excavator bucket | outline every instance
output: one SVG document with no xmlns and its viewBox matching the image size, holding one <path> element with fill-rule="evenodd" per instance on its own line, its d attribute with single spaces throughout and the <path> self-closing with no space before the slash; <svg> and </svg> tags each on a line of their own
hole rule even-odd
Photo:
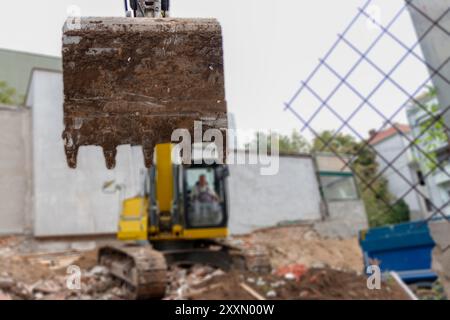
<svg viewBox="0 0 450 320">
<path fill-rule="evenodd" d="M 195 121 L 202 121 L 203 130 L 214 128 L 225 131 L 227 124 L 227 110 L 225 97 L 222 37 L 220 24 L 214 19 L 93 18 L 82 18 L 78 21 L 68 20 L 64 26 L 63 35 L 64 120 L 65 128 L 63 135 L 66 156 L 69 167 L 76 168 L 78 151 L 81 146 L 102 146 L 107 168 L 114 168 L 117 145 L 142 145 L 146 167 L 152 165 L 154 145 L 161 143 L 169 143 L 173 130 L 184 128 L 193 133 Z"/>
</svg>

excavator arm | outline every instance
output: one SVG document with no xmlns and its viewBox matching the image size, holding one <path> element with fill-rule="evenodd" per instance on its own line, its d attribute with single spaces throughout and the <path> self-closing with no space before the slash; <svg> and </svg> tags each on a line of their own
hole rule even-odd
<svg viewBox="0 0 450 320">
<path fill-rule="evenodd" d="M 165 17 L 169 17 L 170 0 L 156 0 L 152 1 L 140 0 L 124 0 L 125 5 L 125 9 L 127 16 L 132 17 L 130 16 L 137 17 L 151 17 L 156 18 Z"/>
</svg>

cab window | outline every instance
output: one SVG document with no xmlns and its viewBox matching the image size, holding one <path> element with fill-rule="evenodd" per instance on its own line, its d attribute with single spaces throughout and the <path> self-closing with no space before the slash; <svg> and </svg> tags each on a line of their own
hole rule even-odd
<svg viewBox="0 0 450 320">
<path fill-rule="evenodd" d="M 212 227 L 221 225 L 224 217 L 223 214 L 223 200 L 220 195 L 220 190 L 217 190 L 218 183 L 216 181 L 215 172 L 213 168 L 189 168 L 186 172 L 187 213 L 187 217 L 189 226 L 194 227 Z"/>
</svg>

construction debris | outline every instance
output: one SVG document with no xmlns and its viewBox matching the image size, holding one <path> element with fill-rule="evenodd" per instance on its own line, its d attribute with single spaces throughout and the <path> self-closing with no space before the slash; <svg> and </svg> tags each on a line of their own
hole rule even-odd
<svg viewBox="0 0 450 320">
<path fill-rule="evenodd" d="M 306 226 L 298 226 L 261 230 L 247 236 L 229 239 L 234 245 L 251 248 L 256 243 L 258 248 L 265 248 L 271 259 L 271 263 L 276 266 L 271 273 L 232 271 L 226 272 L 208 265 L 182 265 L 169 267 L 167 292 L 164 299 L 175 300 L 231 299 L 235 300 L 248 299 L 252 300 L 283 299 L 405 299 L 410 298 L 393 279 L 387 278 L 383 281 L 380 290 L 368 290 L 366 276 L 348 267 L 349 260 L 356 259 L 348 255 L 352 253 L 362 260 L 360 251 L 353 250 L 352 243 L 342 242 L 332 246 L 328 239 L 321 239 Z M 0 252 L 8 253 L 0 257 L 0 299 L 26 299 L 45 300 L 96 299 L 100 300 L 129 299 L 129 290 L 122 282 L 111 276 L 106 268 L 97 265 L 97 251 L 23 254 L 20 249 L 20 241 L 2 242 L 0 238 Z M 79 288 L 68 288 L 67 261 L 71 260 L 81 271 Z M 413 288 L 415 292 L 422 292 L 419 298 L 444 298 L 442 285 L 425 292 L 423 288 Z M 328 260 L 328 255 L 323 252 L 328 244 L 328 251 L 336 256 L 334 261 Z M 310 244 L 317 249 L 317 257 L 310 250 Z M 280 254 L 279 250 L 286 252 L 286 256 Z M 288 249 L 287 237 L 290 241 Z M 281 258 L 285 257 L 284 264 Z"/>
<path fill-rule="evenodd" d="M 286 279 L 291 280 L 297 280 L 297 281 L 306 273 L 307 269 L 305 265 L 301 264 L 291 264 L 293 265 L 289 265 L 281 267 L 280 267 L 276 270 L 275 274 L 279 276 L 284 276 Z"/>
<path fill-rule="evenodd" d="M 415 295 L 421 300 L 446 300 L 446 295 L 443 287 L 439 280 L 438 280 L 433 283 L 430 283 L 432 284 L 420 282 L 422 283 L 414 284 L 411 287 L 411 288 Z"/>
<path fill-rule="evenodd" d="M 240 286 L 246 291 L 250 294 L 257 300 L 266 300 L 265 298 L 253 289 L 244 283 L 240 283 Z M 273 292 L 271 293 L 275 292 L 273 290 L 269 292 Z"/>
<path fill-rule="evenodd" d="M 351 271 L 361 273 L 364 268 L 362 255 L 360 246 L 356 237 L 347 239 L 325 238 L 321 237 L 314 229 L 313 225 L 305 224 L 296 225 L 263 229 L 254 232 L 248 235 L 239 237 L 234 241 L 239 241 L 244 243 L 248 242 L 255 246 L 259 246 L 265 248 L 269 254 L 271 260 L 271 264 L 274 269 L 283 268 L 290 265 L 302 265 L 308 268 L 324 268 L 328 267 L 339 270 Z"/>
<path fill-rule="evenodd" d="M 186 128 L 194 135 L 194 121 L 202 121 L 204 131 L 211 128 L 223 130 L 227 127 L 227 109 L 225 100 L 223 56 L 221 26 L 215 19 L 138 19 L 118 18 L 81 18 L 79 25 L 74 26 L 70 19 L 65 23 L 63 41 L 64 95 L 64 117 L 65 129 L 63 135 L 68 165 L 72 168 L 76 167 L 79 146 L 91 145 L 102 146 L 107 168 L 114 168 L 118 145 L 142 145 L 147 168 L 152 164 L 154 146 L 159 143 L 169 143 L 174 129 Z"/>
<path fill-rule="evenodd" d="M 10 295 L 3 293 L 0 289 L 0 301 L 5 300 L 12 300 L 12 299 Z"/>
<path fill-rule="evenodd" d="M 264 276 L 260 282 L 261 286 L 251 281 L 246 281 L 246 279 L 253 279 L 253 275 L 234 273 L 230 273 L 225 276 L 215 278 L 205 286 L 206 290 L 201 290 L 202 294 L 196 296 L 195 298 L 200 300 L 207 299 L 219 300 L 224 299 L 263 300 L 270 299 L 281 300 L 290 299 L 337 299 L 341 300 L 356 299 L 378 299 L 401 300 L 409 300 L 409 297 L 395 281 L 384 281 L 380 290 L 369 290 L 366 285 L 367 281 L 367 277 L 351 272 L 345 272 L 327 268 L 325 269 L 312 269 L 305 273 L 301 280 L 284 281 L 278 276 L 273 274 Z M 214 286 L 219 283 L 221 286 Z"/>
</svg>

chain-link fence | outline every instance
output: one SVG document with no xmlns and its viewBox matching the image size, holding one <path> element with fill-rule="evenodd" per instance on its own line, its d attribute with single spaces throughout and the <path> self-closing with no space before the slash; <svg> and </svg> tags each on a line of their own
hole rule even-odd
<svg viewBox="0 0 450 320">
<path fill-rule="evenodd" d="M 450 164 L 445 154 L 448 149 L 448 129 L 443 116 L 450 107 L 440 104 L 437 95 L 439 88 L 433 87 L 434 79 L 450 84 L 443 70 L 450 60 L 450 52 L 438 52 L 446 57 L 437 69 L 423 57 L 421 43 L 433 33 L 443 33 L 450 42 L 449 31 L 442 22 L 450 17 L 450 7 L 434 19 L 412 1 L 405 1 L 403 6 L 391 12 L 385 9 L 382 2 L 368 0 L 360 8 L 329 50 L 291 98 L 285 105 L 285 109 L 301 122 L 302 133 L 311 135 L 315 152 L 329 152 L 340 158 L 346 167 L 352 168 L 367 210 L 387 216 L 396 214 L 402 208 L 406 208 L 413 219 L 433 219 L 439 216 L 448 220 L 450 213 Z M 411 11 L 430 21 L 425 31 L 417 36 L 411 24 Z"/>
</svg>

